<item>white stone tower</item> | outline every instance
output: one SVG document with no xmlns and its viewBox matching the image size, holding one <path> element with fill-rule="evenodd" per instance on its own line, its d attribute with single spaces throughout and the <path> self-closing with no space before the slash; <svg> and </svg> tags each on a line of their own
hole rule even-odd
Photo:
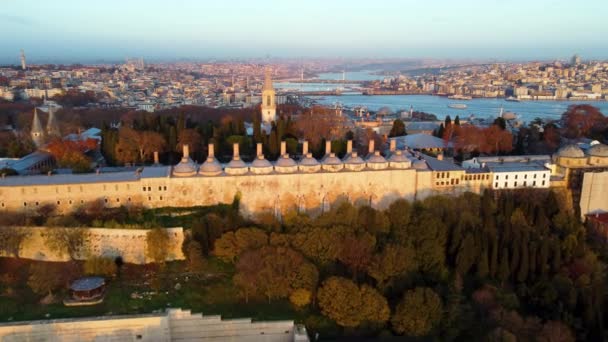
<svg viewBox="0 0 608 342">
<path fill-rule="evenodd" d="M 25 54 L 23 49 L 21 49 L 21 56 L 20 58 L 21 62 L 21 66 L 22 70 L 26 70 L 26 59 Z"/>
<path fill-rule="evenodd" d="M 35 107 L 34 111 L 34 115 L 32 123 L 31 134 L 32 139 L 36 146 L 37 147 L 41 147 L 44 143 L 44 131 L 43 129 L 37 113 L 37 109 Z"/>
<path fill-rule="evenodd" d="M 271 72 L 268 67 L 265 72 L 265 79 L 262 92 L 262 104 L 261 108 L 262 116 L 262 122 L 266 123 L 270 123 L 276 120 L 276 108 L 275 91 L 273 87 L 271 76 Z"/>
</svg>

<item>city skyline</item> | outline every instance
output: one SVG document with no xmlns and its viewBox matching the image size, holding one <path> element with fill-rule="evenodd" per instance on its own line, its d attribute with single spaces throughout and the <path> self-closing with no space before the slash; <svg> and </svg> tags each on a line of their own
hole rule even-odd
<svg viewBox="0 0 608 342">
<path fill-rule="evenodd" d="M 197 3 L 193 1 L 182 1 L 178 5 L 168 6 L 159 1 L 136 1 L 125 3 L 114 1 L 93 4 L 64 1 L 42 3 L 26 0 L 5 3 L 0 11 L 0 29 L 11 34 L 6 38 L 0 56 L 1 64 L 19 64 L 19 49 L 24 49 L 31 63 L 57 63 L 121 61 L 130 56 L 140 56 L 152 60 L 207 59 L 212 58 L 258 58 L 268 56 L 286 58 L 310 57 L 379 58 L 467 58 L 507 60 L 562 59 L 577 53 L 588 59 L 608 58 L 608 49 L 600 40 L 608 34 L 608 26 L 603 25 L 601 15 L 608 10 L 608 5 L 599 1 L 584 1 L 584 6 L 573 7 L 567 3 L 554 3 L 549 1 L 497 3 L 489 4 L 481 1 L 417 3 L 390 1 L 381 1 L 372 3 L 336 1 L 327 4 L 317 0 L 300 4 L 260 1 L 253 3 L 240 0 L 228 3 Z"/>
</svg>

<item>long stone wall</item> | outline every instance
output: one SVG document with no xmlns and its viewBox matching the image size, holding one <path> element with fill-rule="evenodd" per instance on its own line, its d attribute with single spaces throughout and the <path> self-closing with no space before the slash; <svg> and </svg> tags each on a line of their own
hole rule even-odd
<svg viewBox="0 0 608 342">
<path fill-rule="evenodd" d="M 397 198 L 420 199 L 435 193 L 449 193 L 449 189 L 434 189 L 432 179 L 432 172 L 428 170 L 402 169 L 386 169 L 379 170 L 280 174 L 274 173 L 266 175 L 223 175 L 212 177 L 197 176 L 189 177 L 154 176 L 129 179 L 118 181 L 110 177 L 106 182 L 102 176 L 94 178 L 89 182 L 62 184 L 61 179 L 43 176 L 32 176 L 33 181 L 23 185 L 3 185 L 0 180 L 0 210 L 23 212 L 32 212 L 47 204 L 55 205 L 60 212 L 68 212 L 91 201 L 100 200 L 108 207 L 114 207 L 132 204 L 140 204 L 147 208 L 203 206 L 224 203 L 231 203 L 236 194 L 240 194 L 242 211 L 245 216 L 265 211 L 284 212 L 294 209 L 304 210 L 312 213 L 319 212 L 339 200 L 346 199 L 354 203 L 366 203 L 378 208 L 384 208 Z"/>
<path fill-rule="evenodd" d="M 100 256 L 113 258 L 121 257 L 125 263 L 143 264 L 153 261 L 146 257 L 146 234 L 151 230 L 145 229 L 118 229 L 96 228 L 82 228 L 85 232 L 83 248 L 77 252 L 76 259 L 84 260 L 92 256 Z M 74 229 L 68 228 L 23 227 L 29 233 L 20 246 L 19 253 L 20 258 L 44 261 L 68 261 L 71 257 L 66 253 L 59 253 L 47 247 L 44 236 L 48 229 Z M 182 228 L 165 228 L 169 238 L 167 261 L 185 259 L 182 250 L 182 246 L 184 239 L 184 233 Z M 1 256 L 10 256 L 4 255 L 0 251 Z"/>
</svg>

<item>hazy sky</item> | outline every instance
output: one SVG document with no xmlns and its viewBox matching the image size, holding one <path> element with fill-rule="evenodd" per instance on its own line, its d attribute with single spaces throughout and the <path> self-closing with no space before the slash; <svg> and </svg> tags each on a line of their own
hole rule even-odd
<svg viewBox="0 0 608 342">
<path fill-rule="evenodd" d="M 0 0 L 0 63 L 18 63 L 19 49 L 24 48 L 30 62 L 60 61 L 64 62 L 106 60 L 121 60 L 128 56 L 141 56 L 150 59 L 209 58 L 238 58 L 270 56 L 285 57 L 403 57 L 529 59 L 565 58 L 577 52 L 585 58 L 608 58 L 608 0 L 551 1 L 547 0 L 415 0 L 365 0 L 215 0 L 211 1 L 177 0 Z"/>
</svg>

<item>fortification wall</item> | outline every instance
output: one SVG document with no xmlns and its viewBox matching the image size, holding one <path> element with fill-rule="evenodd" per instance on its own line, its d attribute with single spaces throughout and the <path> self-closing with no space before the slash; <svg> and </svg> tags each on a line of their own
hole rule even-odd
<svg viewBox="0 0 608 342">
<path fill-rule="evenodd" d="M 76 259 L 85 260 L 92 256 L 99 256 L 115 258 L 120 256 L 126 263 L 143 264 L 153 261 L 146 257 L 146 234 L 151 230 L 145 229 L 117 229 L 95 228 L 81 228 L 85 230 L 84 247 L 76 254 Z M 45 243 L 45 235 L 48 229 L 71 229 L 67 228 L 24 227 L 30 233 L 20 246 L 19 254 L 20 258 L 44 261 L 68 261 L 71 257 L 66 253 L 50 250 Z M 185 259 L 182 250 L 184 235 L 182 228 L 165 228 L 169 238 L 167 261 Z"/>
<path fill-rule="evenodd" d="M 354 203 L 364 203 L 382 209 L 398 198 L 414 199 L 423 198 L 439 191 L 433 191 L 431 172 L 412 169 L 385 169 L 378 170 L 305 173 L 256 175 L 252 174 L 238 175 L 223 175 L 211 177 L 196 176 L 192 177 L 144 177 L 138 180 L 117 182 L 102 182 L 71 184 L 38 184 L 14 186 L 0 186 L 0 209 L 22 212 L 32 212 L 46 204 L 52 204 L 61 212 L 69 212 L 90 201 L 100 200 L 108 207 L 117 207 L 122 205 L 139 204 L 149 208 L 174 206 L 179 207 L 214 205 L 220 203 L 231 203 L 237 193 L 241 195 L 241 205 L 244 216 L 266 211 L 277 211 L 284 212 L 296 208 L 313 213 L 320 211 L 324 205 L 328 206 L 341 199 L 346 199 Z"/>
<path fill-rule="evenodd" d="M 608 211 L 608 196 L 607 192 L 608 188 L 608 171 L 602 172 L 588 172 L 584 174 L 580 200 L 580 211 L 582 219 L 584 219 L 585 214 L 599 210 L 604 211 Z"/>
</svg>

